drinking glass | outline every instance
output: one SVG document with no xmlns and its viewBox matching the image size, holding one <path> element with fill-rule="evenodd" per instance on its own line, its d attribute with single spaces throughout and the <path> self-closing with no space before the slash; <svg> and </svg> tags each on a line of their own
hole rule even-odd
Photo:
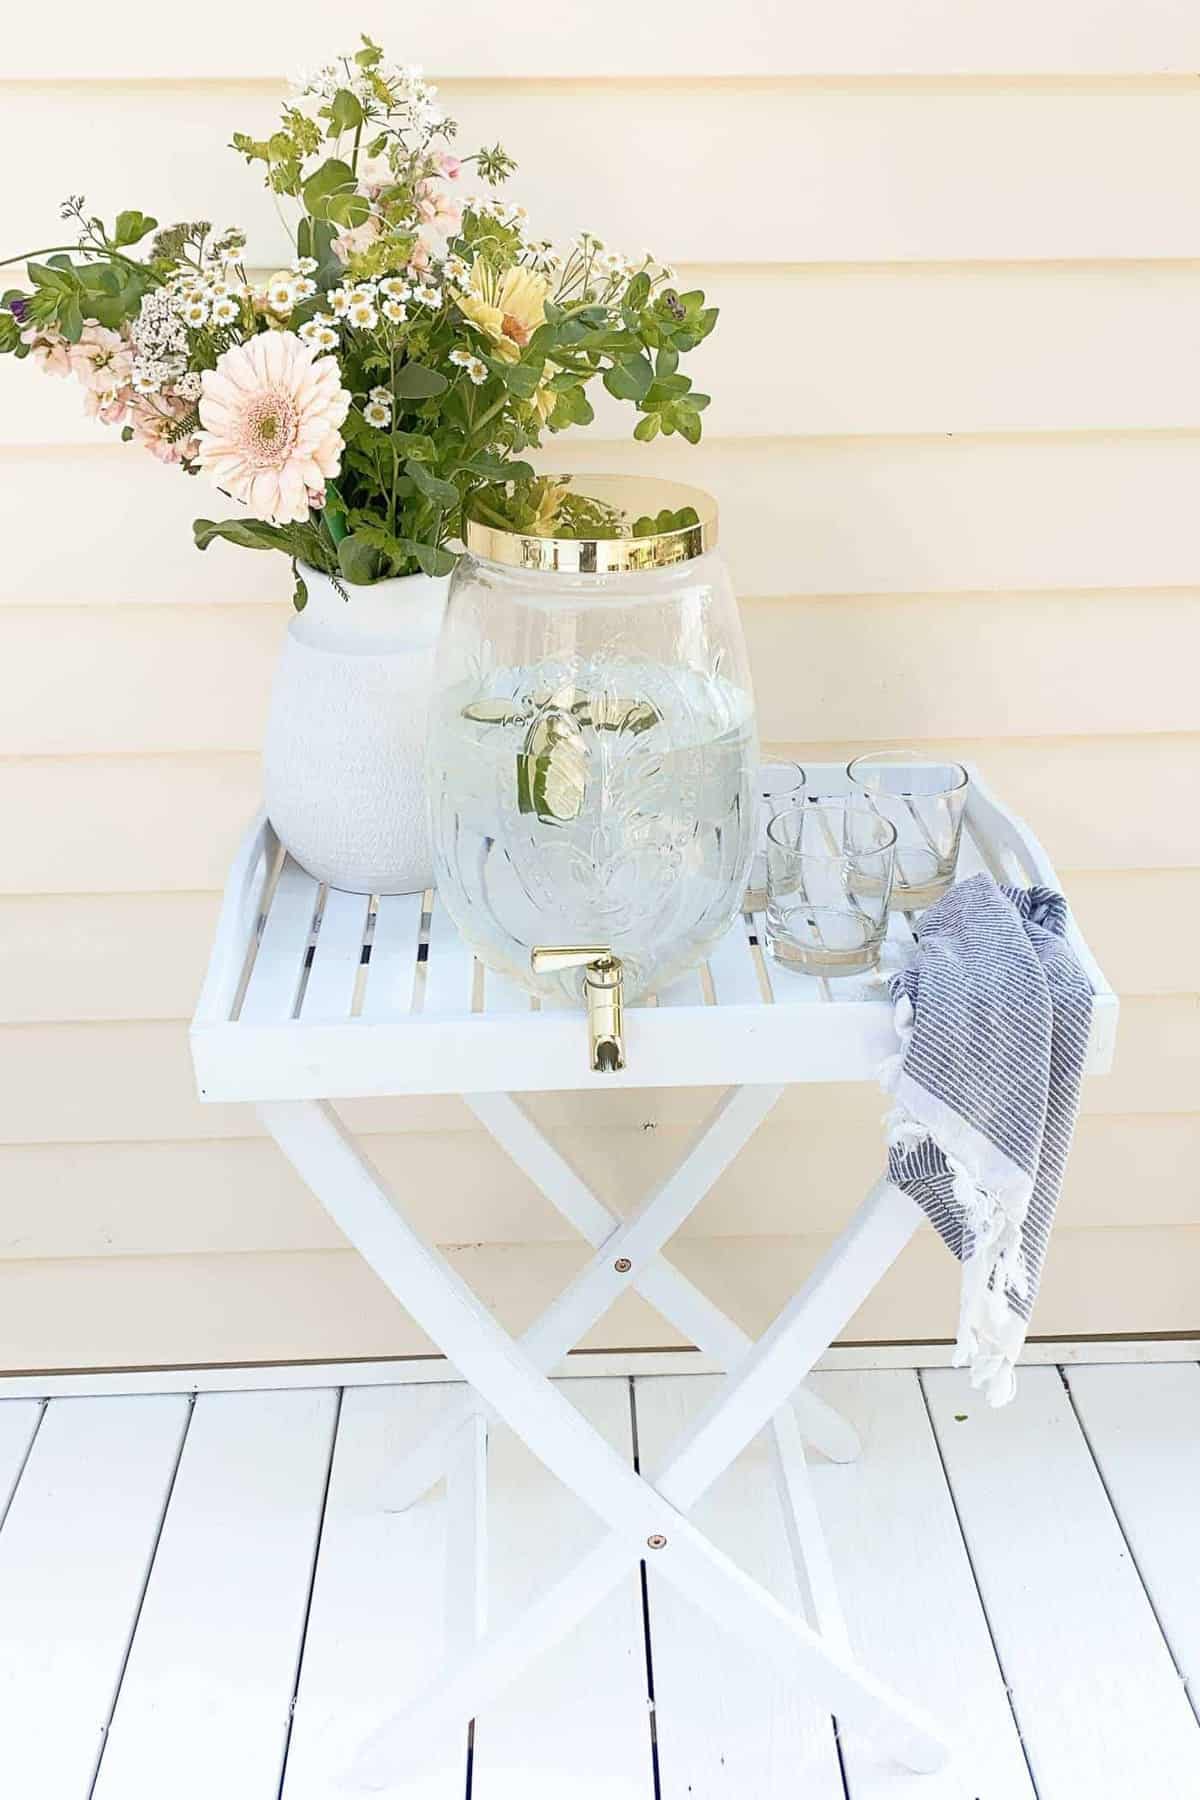
<svg viewBox="0 0 1200 1800">
<path fill-rule="evenodd" d="M 783 809 L 803 799 L 806 783 L 806 771 L 797 763 L 786 760 L 760 764 L 753 782 L 753 788 L 759 802 L 759 815 L 755 840 L 756 846 L 743 908 L 748 912 L 763 912 L 767 902 L 767 869 L 766 830 L 772 818 Z"/>
<path fill-rule="evenodd" d="M 919 911 L 931 906 L 947 892 L 955 878 L 969 776 L 959 763 L 938 760 L 916 751 L 896 750 L 865 754 L 851 761 L 846 771 L 853 786 L 895 829 L 897 838 L 892 906 L 901 911 Z"/>
<path fill-rule="evenodd" d="M 779 962 L 814 976 L 836 977 L 876 970 L 886 934 L 896 846 L 896 830 L 864 797 L 851 796 L 802 802 L 777 813 L 767 828 L 768 891 L 766 929 L 768 952 Z"/>
</svg>

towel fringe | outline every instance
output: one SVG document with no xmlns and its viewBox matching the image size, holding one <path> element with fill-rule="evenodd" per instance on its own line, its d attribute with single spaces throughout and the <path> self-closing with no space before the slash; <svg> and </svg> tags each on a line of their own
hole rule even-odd
<svg viewBox="0 0 1200 1800">
<path fill-rule="evenodd" d="M 1021 1298 L 1028 1297 L 1030 1282 L 1022 1235 L 1026 1205 L 1019 1207 L 977 1181 L 967 1165 L 948 1152 L 923 1123 L 896 1106 L 885 1117 L 888 1147 L 907 1153 L 928 1145 L 940 1152 L 953 1178 L 955 1199 L 962 1211 L 972 1242 L 971 1254 L 964 1259 L 959 1322 L 953 1361 L 955 1367 L 970 1366 L 972 1386 L 983 1389 L 991 1406 L 1004 1405 L 1016 1391 L 1014 1366 L 1024 1337 L 1023 1322 L 1014 1316 L 1005 1299 L 1006 1290 Z"/>
</svg>

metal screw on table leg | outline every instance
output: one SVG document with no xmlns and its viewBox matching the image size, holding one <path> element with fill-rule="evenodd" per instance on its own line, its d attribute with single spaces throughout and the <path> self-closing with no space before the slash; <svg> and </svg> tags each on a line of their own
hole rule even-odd
<svg viewBox="0 0 1200 1800">
<path fill-rule="evenodd" d="M 614 1268 L 616 1272 L 624 1274 L 629 1272 L 632 1266 L 630 1258 L 622 1257 L 615 1260 L 614 1264 Z"/>
<path fill-rule="evenodd" d="M 658 1550 L 667 1546 L 667 1539 L 663 1534 L 651 1534 L 647 1539 L 647 1544 L 650 1549 L 654 1550 Z"/>
</svg>

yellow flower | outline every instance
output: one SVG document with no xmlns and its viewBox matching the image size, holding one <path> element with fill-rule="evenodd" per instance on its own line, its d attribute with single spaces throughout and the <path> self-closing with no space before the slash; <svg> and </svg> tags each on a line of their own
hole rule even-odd
<svg viewBox="0 0 1200 1800">
<path fill-rule="evenodd" d="M 557 402 L 558 395 L 548 387 L 548 383 L 553 373 L 550 363 L 545 363 L 539 384 L 532 397 L 532 404 L 541 423 L 546 424 Z"/>
<path fill-rule="evenodd" d="M 513 266 L 500 278 L 477 261 L 472 272 L 471 292 L 458 298 L 458 307 L 494 344 L 496 357 L 509 362 L 519 361 L 520 352 L 544 320 L 544 307 L 549 285 L 545 277 L 525 268 Z"/>
</svg>

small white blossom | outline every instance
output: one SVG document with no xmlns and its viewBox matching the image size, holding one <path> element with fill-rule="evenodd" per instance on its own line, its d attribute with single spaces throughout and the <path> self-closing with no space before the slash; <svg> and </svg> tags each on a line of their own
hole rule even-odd
<svg viewBox="0 0 1200 1800">
<path fill-rule="evenodd" d="M 376 295 L 376 283 L 369 281 L 361 281 L 355 283 L 349 291 L 351 303 L 363 301 L 373 302 Z"/>
<path fill-rule="evenodd" d="M 312 319 L 302 326 L 298 333 L 299 338 L 319 353 L 335 348 L 339 341 L 337 333 L 327 325 Z"/>
<path fill-rule="evenodd" d="M 476 357 L 472 357 L 463 365 L 473 385 L 481 385 L 487 380 L 489 371 L 486 364 L 480 359 Z"/>
<path fill-rule="evenodd" d="M 400 324 L 405 322 L 408 316 L 406 307 L 399 301 L 392 299 L 387 299 L 383 301 L 381 309 L 385 317 L 393 324 Z"/>
<path fill-rule="evenodd" d="M 351 297 L 349 291 L 344 287 L 338 287 L 330 292 L 327 297 L 328 303 L 332 314 L 338 318 L 344 318 L 349 314 L 351 303 Z"/>
<path fill-rule="evenodd" d="M 441 289 L 431 286 L 424 286 L 416 293 L 415 298 L 420 303 L 433 308 L 440 307 L 443 303 L 443 295 Z"/>
<path fill-rule="evenodd" d="M 239 317 L 241 311 L 234 299 L 226 295 L 214 300 L 211 313 L 213 323 L 219 325 L 226 325 L 234 323 Z"/>
<path fill-rule="evenodd" d="M 315 272 L 318 267 L 316 258 L 297 256 L 290 265 L 292 272 L 300 276 L 308 276 Z"/>
<path fill-rule="evenodd" d="M 382 429 L 386 428 L 391 422 L 391 412 L 390 407 L 379 402 L 372 400 L 364 409 L 364 417 L 369 425 Z"/>
<path fill-rule="evenodd" d="M 392 403 L 392 394 L 389 388 L 382 386 L 376 386 L 369 391 L 369 398 L 371 402 L 390 407 Z"/>
<path fill-rule="evenodd" d="M 393 276 L 379 282 L 379 291 L 385 298 L 399 302 L 407 301 L 411 296 L 411 289 L 408 283 L 398 277 Z"/>
<path fill-rule="evenodd" d="M 292 278 L 285 276 L 275 276 L 267 286 L 266 301 L 271 310 L 280 314 L 286 314 L 292 312 L 297 300 L 296 286 Z"/>
<path fill-rule="evenodd" d="M 369 300 L 359 300 L 352 303 L 349 313 L 349 322 L 358 330 L 373 330 L 378 322 L 378 315 L 374 306 Z"/>
<path fill-rule="evenodd" d="M 307 299 L 317 292 L 317 284 L 308 277 L 299 277 L 295 283 L 295 291 L 299 300 Z"/>
<path fill-rule="evenodd" d="M 186 401 L 194 401 L 198 399 L 202 390 L 202 382 L 200 373 L 196 371 L 188 371 L 178 378 L 175 384 L 175 391 L 178 396 Z"/>
<path fill-rule="evenodd" d="M 185 304 L 182 315 L 186 324 L 193 329 L 199 329 L 208 322 L 209 310 L 207 303 L 202 299 L 196 299 Z"/>
</svg>

